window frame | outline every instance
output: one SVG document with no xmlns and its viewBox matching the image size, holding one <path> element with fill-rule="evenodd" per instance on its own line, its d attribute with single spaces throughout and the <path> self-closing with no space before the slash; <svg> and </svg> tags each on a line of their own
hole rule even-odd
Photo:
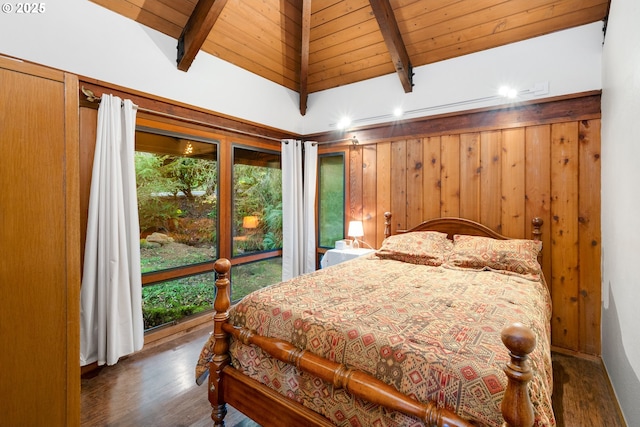
<svg viewBox="0 0 640 427">
<path fill-rule="evenodd" d="M 161 122 L 152 122 L 154 126 L 142 125 L 139 118 L 136 124 L 135 131 L 156 135 L 163 137 L 180 138 L 195 142 L 215 145 L 215 159 L 211 159 L 215 164 L 217 180 L 214 194 L 217 200 L 215 218 L 213 225 L 216 238 L 213 244 L 215 255 L 214 259 L 210 261 L 205 261 L 162 269 L 160 270 L 141 273 L 141 283 L 142 289 L 161 285 L 173 281 L 208 274 L 215 278 L 214 261 L 220 257 L 220 221 L 221 213 L 220 198 L 221 153 L 224 139 L 214 133 L 208 133 L 204 135 L 194 135 L 189 127 L 179 127 L 180 131 L 165 129 Z M 144 331 L 145 337 L 161 334 L 159 331 L 184 323 L 188 325 L 194 320 L 213 311 L 213 305 L 211 307 L 202 311 L 150 327 Z M 167 153 L 160 153 L 147 150 L 138 150 L 136 138 L 135 152 L 145 152 L 164 156 Z M 215 294 L 210 297 L 214 298 Z"/>
<path fill-rule="evenodd" d="M 156 271 L 141 273 L 142 287 L 150 286 L 168 281 L 210 272 L 214 272 L 213 262 L 207 261 L 169 268 Z M 222 139 L 216 137 L 214 133 L 211 137 L 198 136 L 185 132 L 179 132 L 162 129 L 158 127 L 152 127 L 137 124 L 135 128 L 136 132 L 144 132 L 164 136 L 180 138 L 184 138 L 198 142 L 216 145 L 216 171 L 218 178 L 218 182 L 215 193 L 217 199 L 220 200 L 220 180 L 221 166 L 220 159 L 221 155 Z M 216 204 L 218 210 L 215 223 L 216 238 L 215 247 L 217 258 L 220 257 L 220 203 Z"/>
<path fill-rule="evenodd" d="M 272 154 L 280 157 L 280 171 L 282 168 L 282 151 L 273 147 L 259 146 L 238 142 L 233 142 L 230 146 L 229 178 L 230 196 L 227 231 L 230 238 L 228 244 L 228 258 L 231 263 L 230 277 L 233 284 L 233 273 L 236 267 L 244 266 L 258 262 L 282 257 L 282 248 L 258 251 L 245 254 L 233 255 L 233 218 L 235 210 L 235 203 L 234 190 L 235 184 L 234 180 L 235 148 Z M 232 302 L 237 302 L 239 298 L 234 299 L 233 290 L 231 288 L 231 294 Z M 271 284 L 264 284 L 265 287 Z"/>
<path fill-rule="evenodd" d="M 269 149 L 262 147 L 257 147 L 241 143 L 231 143 L 231 181 L 230 220 L 228 226 L 228 232 L 231 237 L 229 251 L 229 258 L 233 266 L 257 261 L 282 256 L 282 248 L 267 250 L 257 251 L 245 254 L 233 255 L 234 248 L 233 245 L 233 217 L 235 210 L 235 199 L 233 195 L 235 184 L 234 179 L 235 153 L 236 148 L 252 151 L 262 152 L 276 155 L 280 157 L 280 171 L 282 168 L 282 156 L 281 151 Z"/>
</svg>

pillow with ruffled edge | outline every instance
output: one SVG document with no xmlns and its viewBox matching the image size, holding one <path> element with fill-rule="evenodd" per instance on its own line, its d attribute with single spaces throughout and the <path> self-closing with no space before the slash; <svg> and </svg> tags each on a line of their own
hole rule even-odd
<svg viewBox="0 0 640 427">
<path fill-rule="evenodd" d="M 480 270 L 485 269 L 503 271 L 536 278 L 540 278 L 541 268 L 537 257 L 542 247 L 542 242 L 533 240 L 519 239 L 500 240 L 486 237 L 463 235 L 455 235 L 452 249 L 446 261 L 446 266 Z"/>
<path fill-rule="evenodd" d="M 396 260 L 414 264 L 434 266 L 439 266 L 443 264 L 447 254 L 453 246 L 453 242 L 447 238 L 447 234 L 434 231 L 416 231 L 389 236 L 384 240 L 381 247 L 376 253 L 379 258 Z"/>
</svg>

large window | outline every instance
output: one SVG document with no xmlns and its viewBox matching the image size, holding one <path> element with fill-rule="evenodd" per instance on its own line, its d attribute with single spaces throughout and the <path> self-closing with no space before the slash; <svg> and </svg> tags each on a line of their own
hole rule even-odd
<svg viewBox="0 0 640 427">
<path fill-rule="evenodd" d="M 143 276 L 143 313 L 146 329 L 177 321 L 186 316 L 212 308 L 213 286 L 212 264 L 217 256 L 217 231 L 218 205 L 217 201 L 218 153 L 217 141 L 196 140 L 187 136 L 155 133 L 140 128 L 136 133 L 136 147 L 135 160 L 140 227 L 141 265 Z"/>
<path fill-rule="evenodd" d="M 231 299 L 236 300 L 241 298 L 251 291 L 280 281 L 282 272 L 280 251 L 282 247 L 282 177 L 280 153 L 245 147 L 234 146 L 233 152 L 232 249 L 233 257 L 239 259 L 232 269 L 233 286 Z"/>
<path fill-rule="evenodd" d="M 318 228 L 318 239 L 320 247 L 329 248 L 334 248 L 335 241 L 343 239 L 344 235 L 345 188 L 345 182 L 344 178 L 345 170 L 345 163 L 343 153 L 323 155 L 319 157 L 319 179 Z"/>
</svg>

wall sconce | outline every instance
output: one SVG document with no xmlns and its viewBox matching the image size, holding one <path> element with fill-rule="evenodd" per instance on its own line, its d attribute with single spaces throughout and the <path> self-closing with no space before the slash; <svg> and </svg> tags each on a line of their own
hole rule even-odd
<svg viewBox="0 0 640 427">
<path fill-rule="evenodd" d="M 243 217 L 242 226 L 246 229 L 257 229 L 259 220 L 257 216 L 251 216 L 247 216 Z"/>
<path fill-rule="evenodd" d="M 359 238 L 364 236 L 363 225 L 362 221 L 350 221 L 348 229 L 348 237 L 353 237 L 353 241 L 352 246 L 353 249 L 359 249 L 358 237 Z"/>
</svg>

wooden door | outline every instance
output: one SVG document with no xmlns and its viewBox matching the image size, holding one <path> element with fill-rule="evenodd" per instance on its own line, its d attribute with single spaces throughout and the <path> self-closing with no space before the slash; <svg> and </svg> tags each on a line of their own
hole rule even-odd
<svg viewBox="0 0 640 427">
<path fill-rule="evenodd" d="M 0 366 L 2 370 L 0 385 L 0 425 L 41 426 L 79 426 L 80 404 L 79 328 L 80 251 L 78 209 L 78 89 L 76 77 L 57 71 L 0 57 L 0 215 Z"/>
</svg>

